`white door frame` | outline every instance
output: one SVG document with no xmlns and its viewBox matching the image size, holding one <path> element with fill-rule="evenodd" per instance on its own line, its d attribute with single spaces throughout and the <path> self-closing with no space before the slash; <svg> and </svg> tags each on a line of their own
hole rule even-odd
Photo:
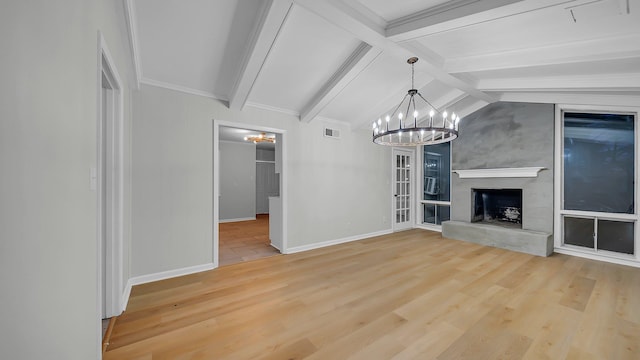
<svg viewBox="0 0 640 360">
<path fill-rule="evenodd" d="M 415 152 L 415 148 L 395 147 L 392 150 L 391 172 L 392 170 L 391 193 L 392 196 L 391 201 L 391 215 L 392 231 L 400 231 L 415 227 L 416 216 L 415 207 L 416 209 L 415 200 L 415 193 L 416 189 L 415 182 L 416 171 L 415 162 L 416 155 Z M 407 226 L 398 227 L 396 223 L 396 197 L 394 196 L 396 191 L 396 153 L 403 153 L 411 156 L 410 168 L 412 173 L 409 178 L 411 182 L 410 186 L 411 194 L 410 192 L 409 207 L 410 211 L 409 218 L 407 222 Z"/>
<path fill-rule="evenodd" d="M 229 127 L 245 129 L 260 132 L 267 132 L 282 135 L 281 145 L 282 153 L 282 171 L 280 175 L 281 188 L 280 197 L 282 205 L 282 246 L 281 253 L 286 254 L 288 249 L 287 240 L 287 236 L 288 232 L 287 228 L 288 208 L 287 202 L 288 196 L 288 172 L 287 149 L 287 137 L 286 130 L 275 128 L 265 127 L 249 124 L 214 119 L 213 134 L 213 227 L 213 265 L 216 269 L 219 265 L 219 206 L 220 184 L 220 150 L 219 152 L 220 141 L 219 137 L 220 131 L 220 127 Z"/>
<path fill-rule="evenodd" d="M 124 182 L 123 165 L 123 141 L 124 119 L 122 83 L 114 62 L 102 33 L 98 31 L 97 112 L 96 132 L 97 138 L 96 167 L 91 169 L 92 189 L 96 189 L 97 201 L 97 263 L 98 311 L 102 314 L 102 303 L 103 299 L 102 288 L 102 218 L 103 214 L 102 191 L 105 186 L 109 186 L 107 190 L 107 195 L 110 199 L 106 205 L 108 214 L 106 249 L 106 312 L 105 316 L 110 317 L 118 315 L 124 310 L 123 295 L 123 213 L 124 196 L 123 187 Z M 109 179 L 108 184 L 103 184 L 103 177 L 102 170 L 103 166 L 102 155 L 103 151 L 107 151 L 107 175 Z M 102 125 L 103 117 L 103 111 L 106 111 L 106 118 L 108 129 L 108 144 L 103 143 Z M 102 82 L 103 74 L 107 80 L 111 89 L 107 93 L 106 104 L 103 104 L 102 89 Z M 101 324 L 97 328 L 101 333 Z"/>
</svg>

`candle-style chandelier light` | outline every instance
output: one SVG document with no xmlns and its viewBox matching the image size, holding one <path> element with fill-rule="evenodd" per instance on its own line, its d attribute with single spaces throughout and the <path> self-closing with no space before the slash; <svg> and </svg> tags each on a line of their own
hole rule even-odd
<svg viewBox="0 0 640 360">
<path fill-rule="evenodd" d="M 407 61 L 411 66 L 411 88 L 391 115 L 387 115 L 384 120 L 380 118 L 373 123 L 373 142 L 380 145 L 401 146 L 429 145 L 447 142 L 458 137 L 458 125 L 460 118 L 454 113 L 449 115 L 446 110 L 441 112 L 421 95 L 414 85 L 414 64 L 418 61 L 418 57 L 411 57 Z M 421 106 L 416 104 L 416 99 L 424 101 L 427 105 Z M 419 118 L 421 113 L 428 114 L 428 117 Z M 406 112 L 402 112 L 406 105 Z"/>
<path fill-rule="evenodd" d="M 254 144 L 266 142 L 270 143 L 274 143 L 277 141 L 276 140 L 275 136 L 267 136 L 266 133 L 262 132 L 257 136 L 245 136 L 243 140 L 248 141 L 255 143 Z"/>
</svg>

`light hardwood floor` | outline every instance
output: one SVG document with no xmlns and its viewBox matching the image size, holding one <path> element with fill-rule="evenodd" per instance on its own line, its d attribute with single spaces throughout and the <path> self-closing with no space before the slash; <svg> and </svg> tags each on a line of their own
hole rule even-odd
<svg viewBox="0 0 640 360">
<path fill-rule="evenodd" d="M 269 232 L 269 214 L 258 214 L 255 220 L 237 222 L 223 223 L 219 223 L 219 248 L 220 252 L 219 261 L 220 266 L 222 266 L 276 255 L 280 254 L 278 250 L 274 248 L 270 245 Z"/>
<path fill-rule="evenodd" d="M 403 232 L 296 254 L 272 257 L 224 267 L 206 272 L 134 287 L 127 310 L 116 322 L 105 359 L 493 359 L 640 359 L 640 269 L 557 254 L 544 258 L 443 238 L 437 233 L 421 230 Z"/>
</svg>

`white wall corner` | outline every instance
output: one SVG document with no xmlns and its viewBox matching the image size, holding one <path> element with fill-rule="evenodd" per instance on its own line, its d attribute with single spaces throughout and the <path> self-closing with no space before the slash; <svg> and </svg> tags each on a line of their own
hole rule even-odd
<svg viewBox="0 0 640 360">
<path fill-rule="evenodd" d="M 142 73 L 140 55 L 137 36 L 137 19 L 135 11 L 135 7 L 132 0 L 124 0 L 125 15 L 127 24 L 127 29 L 132 60 L 135 80 L 135 89 L 139 91 L 142 77 Z"/>
</svg>

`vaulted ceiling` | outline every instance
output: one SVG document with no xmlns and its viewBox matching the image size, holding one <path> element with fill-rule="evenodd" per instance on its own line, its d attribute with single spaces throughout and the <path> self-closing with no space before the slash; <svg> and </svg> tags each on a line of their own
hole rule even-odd
<svg viewBox="0 0 640 360">
<path fill-rule="evenodd" d="M 496 100 L 556 103 L 567 102 L 593 104 L 640 104 L 640 0 L 304 0 L 127 0 L 129 27 L 137 75 L 140 82 L 223 100 L 234 110 L 254 106 L 296 115 L 306 122 L 327 118 L 348 123 L 354 128 L 364 127 L 396 106 L 410 87 L 411 70 L 405 60 L 414 55 L 421 59 L 415 66 L 416 85 L 427 99 L 440 109 L 451 109 L 464 116 Z"/>
</svg>

